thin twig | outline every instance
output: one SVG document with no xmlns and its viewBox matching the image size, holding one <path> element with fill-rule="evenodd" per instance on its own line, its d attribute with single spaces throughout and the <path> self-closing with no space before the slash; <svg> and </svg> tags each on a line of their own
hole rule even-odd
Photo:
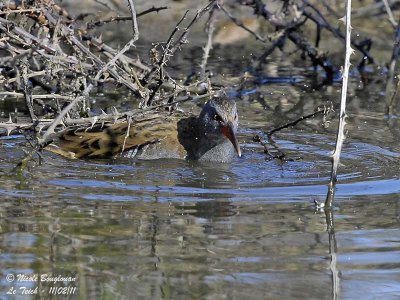
<svg viewBox="0 0 400 300">
<path fill-rule="evenodd" d="M 43 146 L 48 144 L 50 140 L 51 135 L 55 133 L 55 128 L 61 123 L 63 119 L 66 115 L 75 105 L 81 101 L 83 101 L 85 98 L 89 93 L 93 86 L 90 84 L 85 90 L 83 93 L 83 96 L 79 96 L 77 97 L 63 109 L 60 113 L 52 122 L 42 137 L 38 139 L 40 147 L 44 147 Z"/>
<path fill-rule="evenodd" d="M 389 4 L 387 0 L 382 0 L 385 6 L 385 8 L 387 12 L 389 20 L 393 27 L 396 28 L 397 24 L 398 24 L 395 20 L 391 9 Z"/>
<path fill-rule="evenodd" d="M 279 127 L 264 133 L 270 138 L 275 132 L 277 132 L 283 129 L 293 127 L 297 125 L 298 123 L 303 121 L 314 117 L 320 114 L 327 115 L 331 112 L 333 111 L 333 107 L 331 106 L 328 107 L 324 106 L 323 107 L 319 107 L 312 113 L 301 117 L 295 120 L 285 124 Z"/>
<path fill-rule="evenodd" d="M 131 14 L 132 12 L 133 32 L 133 36 L 127 44 L 108 62 L 103 66 L 98 74 L 99 75 L 98 79 L 96 75 L 95 80 L 95 81 L 99 80 L 101 76 L 104 72 L 108 70 L 112 70 L 111 68 L 115 65 L 117 60 L 127 51 L 130 49 L 139 38 L 139 33 L 138 26 L 136 18 L 136 12 L 133 1 L 132 0 L 128 0 L 130 6 Z M 133 91 L 135 92 L 139 92 L 140 96 L 142 96 L 140 92 L 139 88 L 134 87 Z M 137 74 L 132 69 L 132 73 L 134 73 L 134 78 L 135 76 L 137 79 Z M 140 82 L 136 82 L 136 83 L 139 87 Z M 115 75 L 117 73 L 111 73 Z M 124 81 L 125 83 L 125 79 L 121 79 Z M 117 76 L 119 76 L 118 73 Z"/>
<path fill-rule="evenodd" d="M 352 15 L 353 19 L 354 18 L 366 17 L 367 15 L 371 15 L 377 12 L 380 12 L 384 6 L 385 4 L 381 1 L 376 1 L 371 4 L 362 6 L 360 8 L 353 10 Z M 398 0 L 391 0 L 390 3 L 390 5 L 397 5 L 400 1 Z"/>
<path fill-rule="evenodd" d="M 4 32 L 9 36 L 13 38 L 15 38 L 10 32 L 5 25 L 11 25 L 13 29 L 13 30 L 17 35 L 21 35 L 29 45 L 31 41 L 35 42 L 40 48 L 42 48 L 48 52 L 53 54 L 56 53 L 56 50 L 43 43 L 44 42 L 40 39 L 34 36 L 23 29 L 17 26 L 13 22 L 0 17 L 0 30 Z"/>
<path fill-rule="evenodd" d="M 208 93 L 203 95 L 195 96 L 189 96 L 191 95 L 186 96 L 176 97 L 175 100 L 169 103 L 165 103 L 144 108 L 127 111 L 121 113 L 117 112 L 110 114 L 106 114 L 104 113 L 100 115 L 92 117 L 72 119 L 68 117 L 65 117 L 64 124 L 68 126 L 77 125 L 91 124 L 114 121 L 122 118 L 125 119 L 128 117 L 133 117 L 133 118 L 139 114 L 150 111 L 165 107 L 173 106 L 176 104 L 192 101 L 194 102 L 203 99 L 207 99 L 211 97 L 214 93 Z M 168 100 L 170 97 L 166 97 L 161 100 Z"/>
<path fill-rule="evenodd" d="M 397 114 L 396 108 L 397 104 L 395 100 L 395 96 L 396 96 L 400 80 L 400 76 L 399 72 L 395 75 L 396 70 L 396 66 L 400 57 L 400 22 L 399 22 L 396 29 L 395 34 L 395 41 L 393 47 L 391 59 L 387 76 L 386 93 L 387 112 L 389 115 L 393 115 Z M 397 85 L 395 81 L 397 77 Z"/>
<path fill-rule="evenodd" d="M 252 30 L 243 24 L 243 22 L 242 22 L 231 14 L 223 5 L 219 5 L 219 6 L 224 13 L 232 20 L 235 24 L 251 34 L 252 35 L 258 40 L 259 40 L 264 43 L 265 43 L 268 41 L 256 32 Z"/>
<path fill-rule="evenodd" d="M 189 33 L 191 28 L 195 23 L 198 19 L 199 19 L 212 7 L 214 3 L 212 2 L 200 10 L 198 10 L 195 16 L 189 24 L 183 31 L 183 33 L 181 35 L 173 45 L 171 48 L 170 53 L 173 54 L 176 50 L 180 48 L 182 44 L 186 43 L 187 41 L 186 39 Z"/>
<path fill-rule="evenodd" d="M 212 41 L 213 35 L 215 28 L 215 22 L 216 14 L 218 7 L 219 6 L 215 3 L 211 10 L 209 14 L 209 17 L 207 21 L 205 30 L 207 34 L 207 41 L 205 46 L 204 49 L 202 60 L 200 65 L 201 73 L 201 79 L 204 80 L 206 75 L 206 68 L 209 56 L 209 54 L 212 48 Z"/>
<path fill-rule="evenodd" d="M 313 5 L 307 0 L 303 0 L 303 2 L 315 12 L 318 16 L 322 22 L 319 22 L 312 14 L 307 12 L 308 11 L 303 11 L 304 15 L 311 20 L 320 27 L 324 28 L 333 34 L 337 37 L 341 39 L 345 42 L 346 37 L 345 36 L 341 31 L 333 27 L 326 19 L 317 8 Z M 364 44 L 365 43 L 356 42 L 355 40 L 351 39 L 351 44 L 359 51 L 363 54 L 363 56 L 367 58 L 370 63 L 374 63 L 374 60 L 371 54 L 365 49 Z"/>
<path fill-rule="evenodd" d="M 139 38 L 139 33 L 137 21 L 136 15 L 136 11 L 135 6 L 133 2 L 133 0 L 128 0 L 128 2 L 131 14 L 132 20 L 132 26 L 133 32 L 134 34 L 132 39 L 133 41 L 137 41 Z"/>
<path fill-rule="evenodd" d="M 70 96 L 55 94 L 34 94 L 36 95 L 32 95 L 32 100 L 41 99 L 58 99 L 67 100 L 69 101 L 73 99 L 73 98 L 74 97 Z M 23 93 L 11 92 L 0 92 L 0 96 L 7 96 L 20 97 L 24 97 L 24 95 Z"/>
<path fill-rule="evenodd" d="M 94 22 L 89 22 L 87 25 L 87 29 L 91 29 L 95 27 L 96 26 L 101 26 L 105 24 L 113 22 L 128 21 L 132 20 L 132 16 L 114 16 L 104 20 L 100 20 L 93 23 Z M 169 8 L 165 6 L 159 7 L 154 6 L 142 12 L 136 14 L 137 19 L 138 18 L 152 12 L 156 12 L 158 13 L 159 11 L 168 9 Z"/>
<path fill-rule="evenodd" d="M 22 67 L 21 65 L 22 72 L 20 80 L 22 84 L 23 92 L 23 93 L 25 97 L 25 102 L 29 112 L 32 121 L 38 120 L 34 113 L 33 104 L 32 94 L 32 90 L 29 84 L 28 75 L 27 77 L 28 70 L 27 61 L 24 59 L 22 62 Z"/>
<path fill-rule="evenodd" d="M 65 36 L 84 53 L 88 56 L 93 59 L 98 66 L 101 67 L 101 72 L 99 78 L 97 75 L 94 80 L 98 80 L 106 69 L 117 81 L 118 82 L 123 84 L 127 87 L 137 95 L 142 96 L 140 93 L 138 88 L 136 84 L 132 84 L 131 82 L 119 75 L 117 71 L 111 67 L 111 64 L 105 64 L 87 48 L 79 41 L 77 37 L 68 32 Z"/>
<path fill-rule="evenodd" d="M 146 75 L 144 78 L 144 81 L 147 82 L 146 87 L 150 84 L 152 79 L 155 74 L 166 62 L 166 58 L 169 53 L 168 54 L 171 42 L 172 43 L 173 38 L 175 34 L 179 29 L 180 24 L 184 21 L 189 11 L 190 10 L 187 10 L 182 17 L 175 26 L 170 35 L 165 45 L 164 50 L 161 56 L 161 57 L 148 73 Z"/>
<path fill-rule="evenodd" d="M 12 13 L 20 14 L 23 13 L 28 13 L 39 12 L 43 9 L 41 8 L 34 8 L 32 9 L 9 9 L 5 11 L 0 11 L 0 15 L 8 15 Z"/>
<path fill-rule="evenodd" d="M 149 85 L 154 75 L 158 72 L 160 73 L 160 78 L 158 84 L 151 95 L 146 101 L 142 101 L 140 107 L 146 107 L 151 105 L 156 93 L 160 88 L 163 83 L 164 75 L 163 67 L 167 62 L 169 57 L 173 55 L 183 44 L 187 42 L 186 38 L 189 33 L 191 28 L 214 4 L 214 2 L 210 2 L 208 5 L 203 8 L 198 10 L 192 20 L 184 30 L 182 34 L 178 38 L 174 43 L 173 38 L 178 31 L 180 25 L 185 19 L 189 11 L 186 11 L 182 18 L 181 18 L 170 35 L 167 41 L 160 59 L 153 66 L 152 70 L 145 76 L 144 81 L 146 82 L 145 87 Z"/>
<path fill-rule="evenodd" d="M 259 57 L 255 63 L 255 67 L 256 69 L 260 69 L 261 67 L 265 62 L 267 57 L 272 54 L 276 47 L 281 47 L 287 37 L 286 35 L 286 31 L 282 32 L 281 32 L 272 45 L 265 50 L 263 54 Z"/>
</svg>

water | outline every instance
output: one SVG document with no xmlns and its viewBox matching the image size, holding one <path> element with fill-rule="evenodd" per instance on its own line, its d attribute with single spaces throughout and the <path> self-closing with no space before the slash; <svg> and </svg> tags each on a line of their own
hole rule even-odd
<svg viewBox="0 0 400 300">
<path fill-rule="evenodd" d="M 41 165 L 36 158 L 22 171 L 12 170 L 23 155 L 24 138 L 20 136 L 1 137 L 1 168 L 0 174 L 1 255 L 0 259 L 2 298 L 11 287 L 37 286 L 37 282 L 6 282 L 6 274 L 42 274 L 77 277 L 77 282 L 56 285 L 78 288 L 72 298 L 108 298 L 186 299 L 191 298 L 226 299 L 280 299 L 284 298 L 329 299 L 336 293 L 343 299 L 361 297 L 367 299 L 382 297 L 393 300 L 400 296 L 400 263 L 399 196 L 400 192 L 398 130 L 393 121 L 385 119 L 380 106 L 370 104 L 370 112 L 361 106 L 349 110 L 348 131 L 342 156 L 333 214 L 335 234 L 329 238 L 325 214 L 315 210 L 314 201 L 325 201 L 330 170 L 330 156 L 334 146 L 336 122 L 324 129 L 319 118 L 292 129 L 286 129 L 276 134 L 275 141 L 292 161 L 267 160 L 262 146 L 252 141 L 252 137 L 279 122 L 271 110 L 257 111 L 258 103 L 246 97 L 238 102 L 242 125 L 239 134 L 244 156 L 229 164 L 204 164 L 171 160 L 130 162 L 126 160 L 72 161 L 45 152 Z M 45 298 L 52 284 L 40 281 L 38 294 Z M 337 242 L 337 252 L 330 253 L 330 239 Z M 252 111 L 258 113 L 253 122 L 250 117 Z"/>
</svg>

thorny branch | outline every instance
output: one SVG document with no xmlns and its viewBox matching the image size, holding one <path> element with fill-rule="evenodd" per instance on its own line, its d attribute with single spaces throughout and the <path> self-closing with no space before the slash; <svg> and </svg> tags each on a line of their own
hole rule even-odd
<svg viewBox="0 0 400 300">
<path fill-rule="evenodd" d="M 132 16 L 114 16 L 104 20 L 99 20 L 95 22 L 89 22 L 87 25 L 87 29 L 92 29 L 95 27 L 99 27 L 103 25 L 108 23 L 124 21 L 128 21 L 132 20 Z M 142 12 L 136 14 L 136 17 L 139 18 L 143 16 L 152 12 L 157 12 L 168 9 L 169 8 L 165 6 L 161 7 L 156 7 L 154 6 Z"/>
<path fill-rule="evenodd" d="M 199 9 L 191 21 L 188 25 L 183 31 L 181 35 L 174 42 L 175 35 L 180 29 L 179 27 L 186 18 L 189 11 L 186 11 L 173 30 L 163 48 L 163 51 L 160 56 L 156 47 L 152 50 L 155 55 L 155 62 L 152 70 L 148 73 L 144 79 L 147 88 L 150 85 L 151 81 L 156 74 L 160 75 L 159 76 L 158 83 L 153 89 L 153 91 L 150 96 L 146 101 L 141 103 L 141 107 L 146 107 L 152 105 L 154 97 L 159 90 L 163 83 L 166 78 L 170 78 L 170 76 L 164 72 L 164 67 L 170 58 L 183 44 L 187 43 L 187 37 L 189 33 L 192 26 L 208 11 L 213 7 L 215 1 L 211 1 L 208 5 L 201 9 Z"/>
<path fill-rule="evenodd" d="M 13 131 L 32 127 L 43 134 L 38 136 L 37 150 L 50 143 L 57 128 L 79 123 L 89 113 L 88 98 L 94 87 L 101 88 L 106 85 L 124 86 L 139 98 L 148 99 L 150 92 L 149 87 L 158 86 L 153 96 L 157 95 L 158 102 L 154 104 L 148 101 L 148 106 L 153 105 L 150 109 L 194 99 L 191 93 L 196 93 L 195 85 L 185 86 L 178 86 L 172 78 L 162 69 L 169 58 L 186 42 L 190 29 L 209 8 L 210 4 L 198 11 L 193 19 L 180 36 L 175 39 L 175 33 L 179 30 L 178 26 L 171 35 L 161 59 L 153 65 L 145 65 L 138 59 L 132 59 L 125 54 L 139 38 L 139 33 L 136 10 L 133 0 L 127 0 L 131 14 L 133 35 L 126 45 L 118 51 L 105 44 L 100 38 L 92 36 L 75 25 L 73 17 L 50 1 L 43 0 L 34 2 L 0 8 L 0 15 L 7 15 L 7 19 L 0 17 L 0 50 L 3 55 L 0 61 L 0 83 L 4 83 L 5 91 L 0 91 L 0 95 L 23 97 L 33 123 L 14 123 L 10 121 L 0 124 L 0 128 L 5 129 L 8 135 Z M 45 120 L 34 114 L 39 110 L 34 103 L 43 103 L 42 107 L 54 114 Z M 139 14 L 142 15 L 166 9 L 166 7 L 153 7 Z M 159 71 L 166 74 L 162 76 L 162 84 L 153 75 Z M 23 59 L 25 63 L 15 65 L 15 60 Z M 55 105 L 50 105 L 42 101 L 56 101 Z M 179 98 L 180 91 L 185 93 L 184 99 Z M 54 111 L 53 106 L 60 108 Z M 33 24 L 27 26 L 28 21 Z"/>
<path fill-rule="evenodd" d="M 331 176 L 327 196 L 325 203 L 325 209 L 331 209 L 331 208 L 335 193 L 337 178 L 337 172 L 339 164 L 342 149 L 345 138 L 345 133 L 344 131 L 346 123 L 346 108 L 348 88 L 349 71 L 351 65 L 350 58 L 354 51 L 351 47 L 351 6 L 351 0 L 346 0 L 346 15 L 342 19 L 345 24 L 346 28 L 346 48 L 344 62 L 344 66 L 342 74 L 342 84 L 339 117 L 339 121 L 337 133 L 336 144 L 334 152 L 332 156 L 332 161 Z"/>
<path fill-rule="evenodd" d="M 162 108 L 175 105 L 181 103 L 190 101 L 194 102 L 209 98 L 213 95 L 210 93 L 199 95 L 200 96 L 184 96 L 176 97 L 174 101 L 153 106 L 141 109 L 136 109 L 120 113 L 114 108 L 111 113 L 107 114 L 102 110 L 102 114 L 90 117 L 72 118 L 68 115 L 63 119 L 62 124 L 65 126 L 94 126 L 96 123 L 115 122 L 126 119 L 128 117 L 134 118 L 136 116 Z M 0 128 L 6 129 L 8 135 L 14 132 L 17 132 L 21 130 L 36 128 L 39 132 L 46 129 L 54 134 L 54 130 L 48 130 L 51 125 L 55 124 L 53 120 L 39 119 L 34 123 L 13 122 L 11 118 L 6 122 L 0 123 Z M 167 97 L 161 100 L 167 100 L 171 97 Z"/>
</svg>

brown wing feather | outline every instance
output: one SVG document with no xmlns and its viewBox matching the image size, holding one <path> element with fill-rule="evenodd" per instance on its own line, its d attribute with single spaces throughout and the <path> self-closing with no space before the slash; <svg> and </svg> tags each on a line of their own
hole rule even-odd
<svg viewBox="0 0 400 300">
<path fill-rule="evenodd" d="M 91 128 L 78 128 L 68 130 L 61 135 L 57 145 L 50 145 L 45 149 L 69 158 L 101 158 L 114 157 L 127 150 L 145 145 L 159 142 L 168 137 L 168 139 L 177 139 L 177 121 L 175 117 L 156 114 L 152 116 L 135 120 L 112 124 L 98 125 Z"/>
</svg>

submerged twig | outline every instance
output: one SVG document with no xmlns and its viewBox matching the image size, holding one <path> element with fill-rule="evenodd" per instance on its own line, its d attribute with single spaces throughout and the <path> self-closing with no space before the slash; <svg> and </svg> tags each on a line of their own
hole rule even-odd
<svg viewBox="0 0 400 300">
<path fill-rule="evenodd" d="M 263 141 L 259 135 L 255 135 L 254 137 L 253 135 L 253 141 L 258 143 L 264 147 L 264 153 L 267 155 L 266 160 L 272 160 L 276 159 L 281 161 L 282 162 L 287 162 L 292 161 L 299 160 L 303 157 L 290 158 L 287 158 L 285 153 L 281 150 L 275 141 L 270 137 L 268 137 L 268 141 L 271 146 L 273 147 L 276 154 L 272 153 L 268 148 L 267 143 Z"/>
<path fill-rule="evenodd" d="M 328 114 L 333 111 L 333 107 L 331 106 L 328 107 L 324 106 L 323 107 L 319 107 L 312 113 L 301 117 L 295 120 L 285 124 L 277 128 L 273 129 L 269 131 L 264 131 L 267 137 L 269 142 L 273 147 L 278 154 L 272 154 L 269 150 L 266 143 L 262 140 L 260 136 L 257 135 L 253 137 L 253 141 L 257 142 L 264 147 L 264 153 L 268 155 L 270 159 L 278 159 L 284 162 L 287 161 L 291 161 L 301 159 L 301 157 L 293 158 L 289 158 L 291 159 L 286 158 L 286 154 L 281 150 L 279 148 L 273 138 L 272 135 L 277 132 L 283 129 L 292 127 L 296 126 L 300 122 L 312 118 L 322 113 L 325 119 Z"/>
</svg>

